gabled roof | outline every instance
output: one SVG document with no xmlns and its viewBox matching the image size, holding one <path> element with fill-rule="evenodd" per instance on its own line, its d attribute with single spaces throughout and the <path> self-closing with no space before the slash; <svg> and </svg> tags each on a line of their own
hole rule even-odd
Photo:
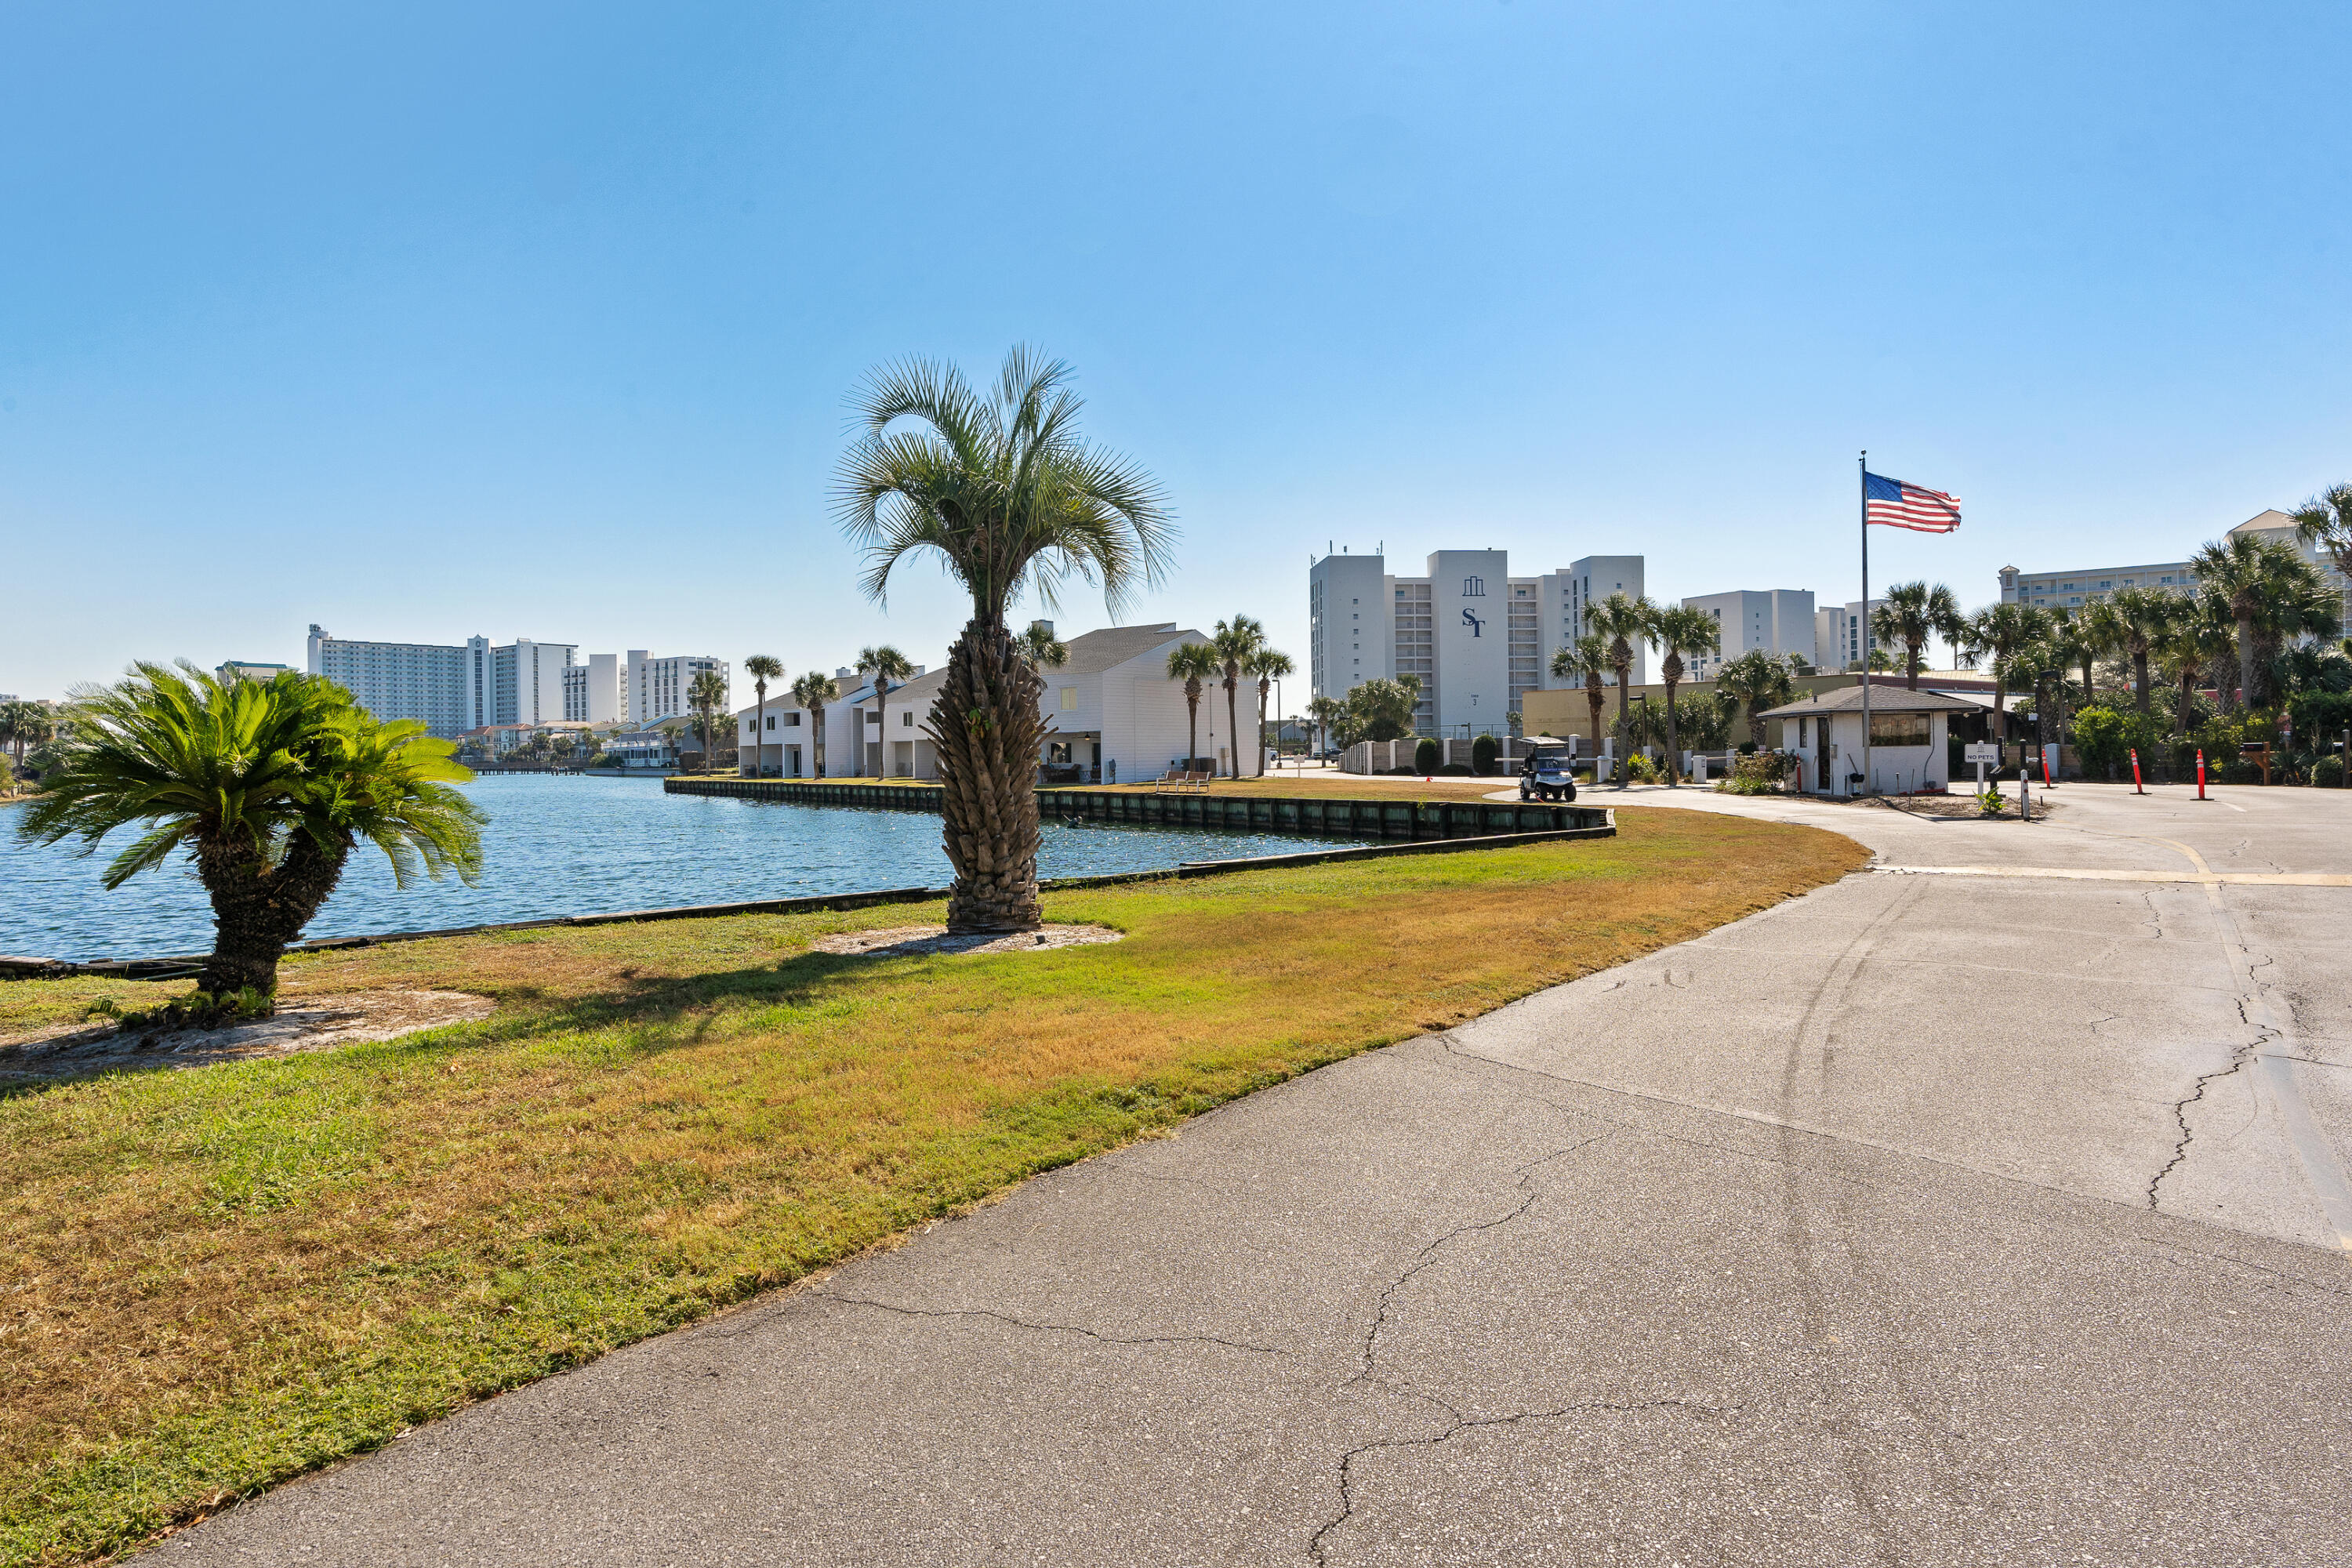
<svg viewBox="0 0 2352 1568">
<path fill-rule="evenodd" d="M 1987 704 L 1966 698 L 1931 690 L 1911 691 L 1899 687 L 1892 688 L 1874 683 L 1869 689 L 1872 712 L 1980 711 Z M 1759 718 L 1784 719 L 1862 711 L 1864 688 L 1857 685 L 1816 694 L 1807 699 L 1767 710 Z"/>
<path fill-rule="evenodd" d="M 1171 622 L 1129 626 L 1101 628 L 1069 639 L 1067 662 L 1054 669 L 1042 671 L 1047 678 L 1099 673 L 1196 633 L 1187 633 Z"/>
<path fill-rule="evenodd" d="M 2228 531 L 2231 534 L 2256 532 L 2294 528 L 2296 524 L 2294 517 L 2277 510 L 2272 509 L 2263 511 Z"/>
</svg>

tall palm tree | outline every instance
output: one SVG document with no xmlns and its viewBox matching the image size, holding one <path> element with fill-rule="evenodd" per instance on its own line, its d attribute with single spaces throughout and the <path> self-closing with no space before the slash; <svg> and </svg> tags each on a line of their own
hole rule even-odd
<svg viewBox="0 0 2352 1568">
<path fill-rule="evenodd" d="M 1616 675 L 1618 693 L 1618 728 L 1624 731 L 1628 718 L 1630 670 L 1633 660 L 1635 641 L 1649 641 L 1649 630 L 1659 606 L 1646 596 L 1633 598 L 1620 591 L 1611 594 L 1600 605 L 1587 607 L 1584 622 L 1608 643 L 1610 663 Z M 1621 763 L 1619 786 L 1625 787 L 1629 779 Z"/>
<path fill-rule="evenodd" d="M 2095 620 L 2106 645 L 2132 659 L 2137 710 L 2143 713 L 2149 711 L 2152 700 L 2150 658 L 2167 637 L 2170 626 L 2181 612 L 2185 602 L 2174 595 L 2135 586 L 2120 589 L 2095 606 Z"/>
<path fill-rule="evenodd" d="M 1661 605 L 1652 617 L 1650 636 L 1662 653 L 1661 674 L 1664 687 L 1666 715 L 1666 776 L 1670 787 L 1678 787 L 1679 736 L 1675 700 L 1676 689 L 1685 670 L 1684 655 L 1702 656 L 1720 651 L 1720 623 L 1706 611 L 1689 605 Z"/>
<path fill-rule="evenodd" d="M 689 706 L 697 715 L 696 727 L 703 741 L 702 772 L 711 772 L 715 760 L 715 742 L 717 731 L 717 713 L 728 701 L 728 681 L 716 669 L 705 668 L 696 674 L 689 685 L 688 696 Z"/>
<path fill-rule="evenodd" d="M 1257 776 L 1265 776 L 1265 741 L 1268 700 L 1274 680 L 1292 676 L 1296 668 L 1291 657 L 1262 643 L 1253 653 L 1245 667 L 1245 672 L 1254 678 L 1256 683 L 1258 746 Z"/>
<path fill-rule="evenodd" d="M 1726 662 L 1717 673 L 1717 692 L 1731 697 L 1743 710 L 1753 742 L 1759 752 L 1766 746 L 1761 713 L 1794 700 L 1792 658 L 1757 648 Z"/>
<path fill-rule="evenodd" d="M 912 553 L 934 552 L 971 594 L 974 615 L 950 652 L 943 683 L 929 717 L 939 749 L 945 847 L 955 872 L 947 924 L 955 932 L 1034 929 L 1041 921 L 1035 872 L 1040 817 L 1033 782 L 1045 731 L 1040 676 L 1021 655 L 1005 620 L 1010 605 L 1031 587 L 1048 608 L 1069 576 L 1098 583 L 1113 613 L 1139 588 L 1160 581 L 1173 538 L 1173 524 L 1160 489 L 1137 465 L 1088 446 L 1076 432 L 1080 407 L 1067 366 L 1018 347 L 1006 358 L 992 396 L 978 395 L 953 366 L 913 360 L 876 372 L 856 398 L 864 434 L 843 460 L 837 510 L 845 529 L 868 550 L 867 594 L 882 600 L 893 568 Z"/>
<path fill-rule="evenodd" d="M 858 657 L 858 669 L 870 673 L 877 706 L 877 722 L 881 731 L 880 755 L 877 763 L 877 777 L 888 777 L 890 740 L 887 721 L 887 699 L 891 689 L 913 677 L 913 665 L 902 653 L 890 644 L 863 648 Z M 860 772 L 864 769 L 861 756 Z"/>
<path fill-rule="evenodd" d="M 2310 566 L 2284 544 L 2249 534 L 2230 534 L 2200 549 L 2190 562 L 2202 587 L 2224 600 L 2236 625 L 2240 703 L 2252 704 L 2256 697 L 2256 672 L 2261 643 L 2265 633 L 2275 633 L 2283 605 L 2300 588 L 2298 567 L 2307 574 Z"/>
<path fill-rule="evenodd" d="M 1069 651 L 1066 644 L 1057 639 L 1047 622 L 1034 621 L 1015 637 L 1020 654 L 1036 669 L 1059 668 L 1066 664 Z"/>
<path fill-rule="evenodd" d="M 1312 699 L 1307 706 L 1306 712 L 1314 726 L 1318 742 L 1317 749 L 1319 753 L 1327 748 L 1336 726 L 1344 717 L 1346 710 L 1345 703 L 1328 696 L 1318 696 Z"/>
<path fill-rule="evenodd" d="M 814 670 L 794 680 L 788 691 L 796 706 L 807 713 L 810 721 L 809 731 L 810 764 L 816 776 L 824 776 L 824 708 L 840 699 L 836 679 Z"/>
<path fill-rule="evenodd" d="M 1582 679 L 1590 712 L 1591 725 L 1596 752 L 1599 747 L 1605 700 L 1603 675 L 1612 668 L 1609 645 L 1598 632 L 1587 632 L 1554 651 L 1549 668 L 1555 678 L 1565 679 Z"/>
<path fill-rule="evenodd" d="M 768 684 L 771 679 L 781 679 L 784 672 L 783 665 L 771 655 L 754 654 L 744 659 L 744 668 L 753 679 L 757 701 L 757 714 L 755 719 L 752 776 L 763 776 L 764 712 Z"/>
<path fill-rule="evenodd" d="M 2005 693 L 2017 673 L 2032 667 L 2034 652 L 2048 637 L 2051 622 L 2048 612 L 2037 606 L 2017 603 L 2000 603 L 1983 607 L 1969 619 L 1959 645 L 1968 662 L 1990 658 L 1995 687 L 1995 730 L 2005 742 L 2007 735 Z"/>
<path fill-rule="evenodd" d="M 1240 754 L 1237 710 L 1237 693 L 1243 670 L 1265 644 L 1263 625 L 1246 615 L 1236 615 L 1230 622 L 1222 620 L 1217 623 L 1211 640 L 1221 668 L 1223 687 L 1228 700 L 1229 729 L 1233 738 L 1232 777 L 1240 777 Z"/>
<path fill-rule="evenodd" d="M 1954 592 L 1943 584 L 1929 584 L 1923 580 L 1897 584 L 1887 589 L 1883 602 L 1871 612 L 1869 630 L 1873 643 L 1891 642 L 1904 645 L 1907 689 L 1916 690 L 1918 675 L 1923 664 L 1923 650 L 1931 636 L 1941 636 L 1948 644 L 1957 646 L 1962 637 L 1962 618 Z"/>
<path fill-rule="evenodd" d="M 265 682 L 141 662 L 122 682 L 75 692 L 62 764 L 17 824 L 23 841 L 48 845 L 76 836 L 88 854 L 115 829 L 142 825 L 147 829 L 108 866 L 101 881 L 110 889 L 185 851 L 214 907 L 216 937 L 197 986 L 215 997 L 248 989 L 273 996 L 279 957 L 332 892 L 352 849 L 364 839 L 384 852 L 402 888 L 421 869 L 436 879 L 450 870 L 470 884 L 479 876 L 481 809 L 452 786 L 473 776 L 452 760 L 455 743 L 431 739 L 417 721 L 379 722 L 353 703 L 347 690 L 322 679 L 288 670 Z"/>
<path fill-rule="evenodd" d="M 1197 713 L 1206 681 L 1215 678 L 1220 667 L 1215 649 L 1207 643 L 1182 643 L 1171 650 L 1166 663 L 1169 679 L 1181 679 L 1188 710 L 1188 750 L 1185 765 L 1188 771 L 1199 757 L 1197 740 Z"/>
<path fill-rule="evenodd" d="M 2235 648 L 2235 626 L 2227 602 L 2209 592 L 2180 601 L 2168 618 L 2162 639 L 2154 650 L 2177 689 L 2175 735 L 2184 740 L 2189 731 L 2191 702 L 2198 682 L 2215 661 L 2231 654 Z"/>
<path fill-rule="evenodd" d="M 16 763 L 21 764 L 28 746 L 36 747 L 49 740 L 55 728 L 50 710 L 40 703 L 21 700 L 0 706 L 0 743 L 11 747 Z"/>
</svg>

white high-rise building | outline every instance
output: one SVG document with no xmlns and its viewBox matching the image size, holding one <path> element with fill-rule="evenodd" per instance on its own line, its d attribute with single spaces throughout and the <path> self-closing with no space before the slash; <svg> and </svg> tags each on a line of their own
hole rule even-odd
<svg viewBox="0 0 2352 1568">
<path fill-rule="evenodd" d="M 1534 576 L 1512 577 L 1506 551 L 1439 551 L 1427 557 L 1425 576 L 1389 574 L 1383 555 L 1328 554 L 1309 567 L 1310 679 L 1313 695 L 1341 700 L 1365 680 L 1409 674 L 1420 679 L 1422 698 L 1413 721 L 1418 733 L 1504 733 L 1524 691 L 1561 684 L 1548 674 L 1552 652 L 1580 636 L 1587 607 L 1619 591 L 1637 599 L 1644 591 L 1642 556 L 1596 556 L 1580 559 L 1566 569 Z M 1645 651 L 1637 648 L 1631 679 L 1644 679 Z"/>
<path fill-rule="evenodd" d="M 627 708 L 623 719 L 632 725 L 641 726 L 690 712 L 690 689 L 696 675 L 706 669 L 717 670 L 724 681 L 730 676 L 729 662 L 704 656 L 668 656 L 656 658 L 642 649 L 627 651 L 624 694 Z"/>
<path fill-rule="evenodd" d="M 2023 572 L 2012 565 L 2000 569 L 2000 601 L 2074 611 L 2126 587 L 2186 595 L 2196 592 L 2198 579 L 2190 562 L 2184 561 L 2036 573 Z M 2352 616 L 2352 583 L 2335 570 L 2332 559 L 2314 543 L 2301 539 L 2292 515 L 2268 509 L 2227 531 L 2231 535 L 2250 535 L 2284 544 L 2316 567 L 2343 597 L 2347 614 Z"/>
<path fill-rule="evenodd" d="M 564 670 L 563 716 L 566 721 L 593 723 L 619 722 L 625 717 L 618 656 L 609 654 L 595 654 Z"/>
<path fill-rule="evenodd" d="M 1696 656 L 1689 660 L 1688 678 L 1695 680 L 1711 679 L 1723 664 L 1757 649 L 1778 655 L 1794 654 L 1809 664 L 1816 664 L 1817 629 L 1815 595 L 1807 590 L 1743 591 L 1685 598 L 1682 605 L 1707 612 L 1720 624 L 1721 640 L 1718 654 Z"/>
<path fill-rule="evenodd" d="M 1867 615 L 1884 604 L 1884 599 L 1873 599 L 1867 602 L 1854 601 L 1817 610 L 1815 619 L 1816 667 L 1837 673 L 1862 660 Z M 1876 647 L 1899 661 L 1903 654 L 1902 645 L 1881 638 Z"/>
<path fill-rule="evenodd" d="M 483 725 L 550 722 L 563 716 L 563 670 L 572 663 L 575 646 L 536 643 L 527 638 L 499 647 L 478 636 L 461 645 L 428 645 L 337 639 L 312 623 L 308 636 L 306 669 L 346 687 L 359 705 L 381 721 L 413 720 L 425 724 L 430 733 L 446 740 Z"/>
</svg>

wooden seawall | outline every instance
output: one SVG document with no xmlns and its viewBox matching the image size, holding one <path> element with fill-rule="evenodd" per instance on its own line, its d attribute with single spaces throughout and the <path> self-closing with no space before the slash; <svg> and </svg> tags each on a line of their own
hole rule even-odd
<svg viewBox="0 0 2352 1568">
<path fill-rule="evenodd" d="M 1600 837 L 1614 834 L 1606 808 L 1539 803 L 1277 797 L 1070 789 L 1037 790 L 1040 813 L 1049 819 L 1108 822 L 1137 826 L 1409 840 L 1435 839 L 1578 831 Z M 818 805 L 938 811 L 940 791 L 930 785 L 691 776 L 665 779 L 665 791 Z"/>
</svg>

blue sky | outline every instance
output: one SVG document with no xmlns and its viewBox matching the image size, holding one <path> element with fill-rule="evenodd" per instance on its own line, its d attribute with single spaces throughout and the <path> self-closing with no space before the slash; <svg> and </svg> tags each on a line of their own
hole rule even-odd
<svg viewBox="0 0 2352 1568">
<path fill-rule="evenodd" d="M 964 614 L 954 588 L 918 567 L 876 608 L 828 506 L 850 388 L 878 361 L 922 353 L 986 374 L 1015 341 L 1067 357 L 1089 399 L 1088 429 L 1161 478 L 1184 527 L 1179 571 L 1134 616 L 1195 623 L 1247 611 L 1304 658 L 1307 561 L 1332 540 L 1412 563 L 1439 546 L 1502 546 L 1530 572 L 1591 552 L 1646 553 L 1654 595 L 1792 586 L 1841 601 L 1856 592 L 1854 461 L 1963 497 L 1961 534 L 1874 536 L 1875 580 L 1927 574 L 1982 603 L 1995 571 L 2176 557 L 2253 512 L 2352 477 L 2352 136 L 2336 79 L 2352 46 L 2346 6 L 1559 5 L 1555 5 L 0 6 L 0 689 L 48 696 L 141 657 L 299 660 L 309 621 L 352 637 L 552 639 L 831 667 L 877 638 L 936 663 Z M 1077 596 L 1064 628 L 1104 624 L 1100 601 Z"/>
</svg>

